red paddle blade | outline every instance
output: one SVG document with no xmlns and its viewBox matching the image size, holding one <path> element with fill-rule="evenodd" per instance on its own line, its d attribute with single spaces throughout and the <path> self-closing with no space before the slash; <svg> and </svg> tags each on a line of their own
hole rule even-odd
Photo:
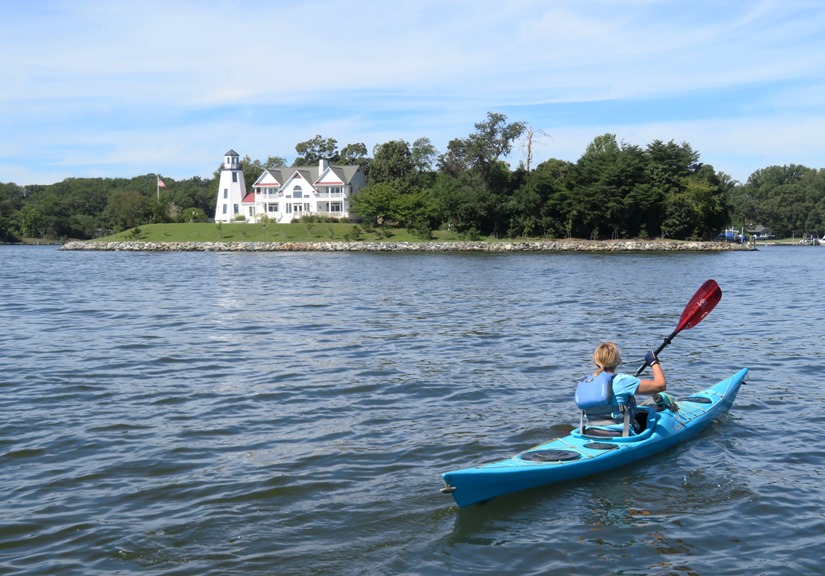
<svg viewBox="0 0 825 576">
<path fill-rule="evenodd" d="M 722 295 L 722 291 L 714 279 L 705 282 L 694 295 L 685 308 L 681 316 L 674 334 L 679 332 L 684 329 L 689 329 L 700 323 L 715 307 L 721 299 Z"/>
</svg>

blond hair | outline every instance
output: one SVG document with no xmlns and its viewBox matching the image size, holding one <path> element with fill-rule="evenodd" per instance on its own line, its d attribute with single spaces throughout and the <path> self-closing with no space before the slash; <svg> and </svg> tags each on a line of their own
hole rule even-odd
<svg viewBox="0 0 825 576">
<path fill-rule="evenodd" d="M 602 342 L 595 349 L 593 358 L 597 368 L 596 374 L 603 372 L 603 371 L 614 372 L 621 362 L 621 355 L 618 346 L 612 342 Z"/>
</svg>

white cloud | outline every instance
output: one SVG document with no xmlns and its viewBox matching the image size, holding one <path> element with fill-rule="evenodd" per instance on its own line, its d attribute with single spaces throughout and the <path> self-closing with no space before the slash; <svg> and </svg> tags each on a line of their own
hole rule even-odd
<svg viewBox="0 0 825 576">
<path fill-rule="evenodd" d="M 226 148 L 263 158 L 269 155 L 294 156 L 294 145 L 319 133 L 345 143 L 364 142 L 369 148 L 388 139 L 427 136 L 442 150 L 450 139 L 468 135 L 489 110 L 546 130 L 565 159 L 576 159 L 595 136 L 609 131 L 642 146 L 654 138 L 690 141 L 708 163 L 745 179 L 744 171 L 797 154 L 798 162 L 821 163 L 823 145 L 810 135 L 824 113 L 821 71 L 825 66 L 825 6 L 809 0 L 768 0 L 757 3 L 722 3 L 700 0 L 688 4 L 654 0 L 515 0 L 505 3 L 486 0 L 370 2 L 292 2 L 153 0 L 137 3 L 50 0 L 17 4 L 0 21 L 0 54 L 6 56 L 0 104 L 12 113 L 1 116 L 0 181 L 43 183 L 73 176 L 140 174 L 166 164 L 172 177 L 209 176 Z M 578 114 L 558 121 L 566 106 L 591 102 L 592 120 Z M 760 126 L 776 137 L 752 141 Z M 610 116 L 618 102 L 625 117 Z"/>
</svg>

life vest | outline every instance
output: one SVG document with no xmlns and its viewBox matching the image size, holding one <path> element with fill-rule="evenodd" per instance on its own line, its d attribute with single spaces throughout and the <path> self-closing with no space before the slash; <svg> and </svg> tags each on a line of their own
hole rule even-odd
<svg viewBox="0 0 825 576">
<path fill-rule="evenodd" d="M 624 423 L 623 435 L 628 436 L 630 423 L 635 415 L 636 401 L 634 396 L 629 396 L 626 404 L 620 405 L 613 391 L 612 384 L 616 374 L 614 373 L 601 372 L 597 375 L 584 378 L 577 386 L 575 400 L 581 411 L 581 418 L 580 429 L 583 434 L 585 430 L 584 420 L 595 416 L 612 419 L 614 423 Z"/>
<path fill-rule="evenodd" d="M 607 405 L 619 407 L 612 389 L 612 382 L 616 375 L 601 371 L 598 375 L 585 377 L 577 386 L 575 397 L 576 404 L 583 410 L 606 407 Z"/>
</svg>

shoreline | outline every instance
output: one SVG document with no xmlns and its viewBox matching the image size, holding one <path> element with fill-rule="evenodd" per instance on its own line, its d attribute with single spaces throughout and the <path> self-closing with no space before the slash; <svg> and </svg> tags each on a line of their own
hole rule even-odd
<svg viewBox="0 0 825 576">
<path fill-rule="evenodd" d="M 567 239 L 547 241 L 504 241 L 488 242 L 466 241 L 432 242 L 372 242 L 356 241 L 352 242 L 334 241 L 302 242 L 152 242 L 130 241 L 109 242 L 91 241 L 69 241 L 60 250 L 75 251 L 112 251 L 167 252 L 199 251 L 204 252 L 277 252 L 281 251 L 334 252 L 556 252 L 563 251 L 586 252 L 653 252 L 662 251 L 701 252 L 756 251 L 757 247 L 750 244 L 719 242 L 653 240 L 574 240 Z"/>
</svg>

